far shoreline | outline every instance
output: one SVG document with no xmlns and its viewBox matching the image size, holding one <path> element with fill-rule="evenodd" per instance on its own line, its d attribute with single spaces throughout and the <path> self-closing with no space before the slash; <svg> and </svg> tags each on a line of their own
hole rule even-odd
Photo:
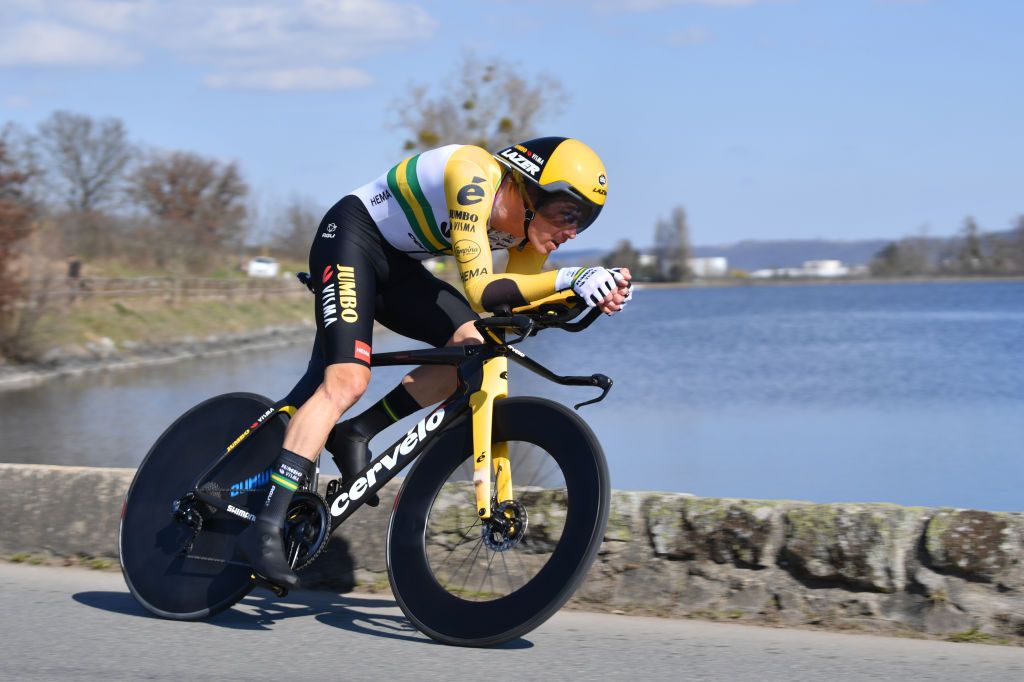
<svg viewBox="0 0 1024 682">
<path fill-rule="evenodd" d="M 1024 282 L 1024 276 L 986 276 L 972 277 L 950 276 L 946 277 L 865 278 L 767 278 L 761 279 L 739 278 L 708 278 L 682 282 L 635 282 L 636 289 L 666 289 L 727 288 L 753 286 L 765 286 L 870 285 L 899 284 L 942 284 L 971 283 Z"/>
</svg>

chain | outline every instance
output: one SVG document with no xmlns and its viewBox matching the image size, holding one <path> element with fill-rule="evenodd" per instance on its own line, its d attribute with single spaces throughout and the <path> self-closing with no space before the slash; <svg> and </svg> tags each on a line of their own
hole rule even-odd
<svg viewBox="0 0 1024 682">
<path fill-rule="evenodd" d="M 250 567 L 249 563 L 246 563 L 217 558 L 191 554 L 186 554 L 185 558 L 218 563 L 223 564 L 234 565 L 244 567 Z"/>
</svg>

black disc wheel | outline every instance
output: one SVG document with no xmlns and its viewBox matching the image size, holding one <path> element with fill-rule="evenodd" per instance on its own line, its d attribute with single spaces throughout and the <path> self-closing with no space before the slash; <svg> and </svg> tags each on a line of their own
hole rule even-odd
<svg viewBox="0 0 1024 682">
<path fill-rule="evenodd" d="M 229 607 L 246 595 L 253 588 L 250 566 L 236 548 L 236 537 L 249 523 L 243 518 L 214 510 L 200 503 L 180 505 L 175 515 L 175 503 L 192 490 L 196 478 L 212 464 L 214 460 L 274 406 L 270 399 L 250 393 L 232 393 L 209 399 L 186 412 L 159 437 L 140 466 L 125 498 L 119 534 L 120 558 L 124 578 L 131 593 L 149 611 L 162 617 L 183 620 L 202 619 Z M 214 470 L 201 487 L 204 492 L 220 494 L 236 508 L 255 512 L 265 499 L 272 464 L 280 453 L 287 418 L 279 413 L 236 444 L 224 461 Z"/>
<path fill-rule="evenodd" d="M 389 529 L 388 568 L 392 589 L 401 608 L 418 629 L 441 643 L 468 646 L 491 646 L 522 636 L 548 619 L 571 597 L 589 569 L 600 546 L 607 520 L 610 493 L 606 462 L 595 435 L 577 415 L 558 403 L 536 398 L 510 398 L 495 404 L 493 442 L 507 444 L 513 484 L 513 501 L 492 502 L 493 520 L 478 518 L 473 481 L 471 422 L 468 417 L 447 430 L 416 464 L 400 491 Z"/>
</svg>

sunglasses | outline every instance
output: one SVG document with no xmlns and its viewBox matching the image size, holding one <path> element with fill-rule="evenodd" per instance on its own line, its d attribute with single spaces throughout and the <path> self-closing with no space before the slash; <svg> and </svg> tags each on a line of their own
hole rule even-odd
<svg viewBox="0 0 1024 682">
<path fill-rule="evenodd" d="M 582 200 L 568 192 L 557 192 L 540 196 L 535 211 L 550 223 L 563 230 L 575 229 L 579 233 L 586 230 L 596 219 L 602 208 Z"/>
</svg>

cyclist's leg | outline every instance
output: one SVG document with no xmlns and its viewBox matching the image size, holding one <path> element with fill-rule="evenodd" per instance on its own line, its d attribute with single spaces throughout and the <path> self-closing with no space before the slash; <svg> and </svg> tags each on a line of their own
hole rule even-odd
<svg viewBox="0 0 1024 682">
<path fill-rule="evenodd" d="M 332 208 L 323 219 L 310 252 L 310 267 L 314 280 L 315 314 L 324 370 L 321 382 L 290 420 L 279 460 L 275 462 L 266 501 L 257 514 L 257 521 L 243 536 L 241 545 L 257 572 L 280 584 L 292 587 L 299 581 L 286 562 L 283 551 L 282 526 L 293 493 L 311 473 L 314 462 L 335 422 L 364 392 L 370 376 L 369 362 L 378 267 L 372 249 L 359 235 L 357 222 L 370 219 L 358 199 L 346 197 Z M 306 379 L 306 391 L 313 382 Z"/>
<path fill-rule="evenodd" d="M 305 374 L 300 378 L 284 399 L 279 402 L 279 406 L 291 406 L 297 408 L 301 407 L 313 394 L 323 380 L 325 369 L 323 353 L 323 346 L 322 333 L 318 330 L 316 334 L 310 358 Z"/>
</svg>

